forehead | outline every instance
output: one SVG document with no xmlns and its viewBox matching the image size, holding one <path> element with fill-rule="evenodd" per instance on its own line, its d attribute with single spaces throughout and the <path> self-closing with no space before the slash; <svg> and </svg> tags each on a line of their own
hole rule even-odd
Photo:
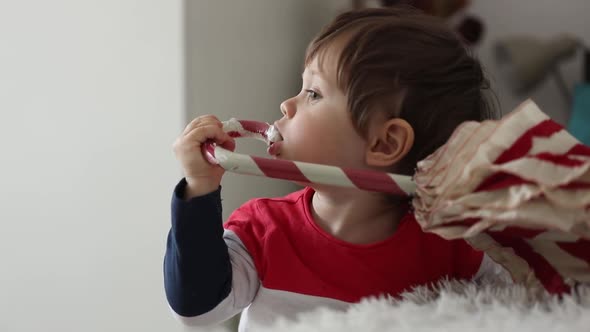
<svg viewBox="0 0 590 332">
<path fill-rule="evenodd" d="M 352 32 L 341 32 L 329 38 L 319 41 L 316 45 L 312 45 L 305 59 L 305 71 L 317 72 L 339 81 L 338 76 L 340 76 L 342 56 L 343 51 L 348 45 L 352 37 Z"/>
</svg>

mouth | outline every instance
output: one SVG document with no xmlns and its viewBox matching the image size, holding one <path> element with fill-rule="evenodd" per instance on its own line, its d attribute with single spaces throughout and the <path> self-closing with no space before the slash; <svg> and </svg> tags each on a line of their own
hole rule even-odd
<svg viewBox="0 0 590 332">
<path fill-rule="evenodd" d="M 270 144 L 283 140 L 283 138 L 278 128 L 275 123 L 268 128 L 265 134 Z"/>
<path fill-rule="evenodd" d="M 280 154 L 280 150 L 282 146 L 283 142 L 283 138 L 278 128 L 275 122 L 275 124 L 270 126 L 266 133 L 269 141 L 269 145 L 267 151 L 271 156 L 278 157 Z"/>
<path fill-rule="evenodd" d="M 280 152 L 283 142 L 284 141 L 279 141 L 270 144 L 267 150 L 267 153 L 272 156 L 276 157 L 280 156 Z"/>
</svg>

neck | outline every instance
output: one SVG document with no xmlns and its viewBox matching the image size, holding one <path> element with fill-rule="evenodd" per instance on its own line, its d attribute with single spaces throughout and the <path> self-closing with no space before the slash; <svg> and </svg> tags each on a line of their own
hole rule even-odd
<svg viewBox="0 0 590 332">
<path fill-rule="evenodd" d="M 394 233 L 400 220 L 405 212 L 404 208 L 398 204 L 394 204 L 386 199 L 383 194 L 347 189 L 324 188 L 316 190 L 312 199 L 312 213 L 318 226 L 337 238 L 350 243 L 359 244 L 369 244 L 384 240 Z"/>
</svg>

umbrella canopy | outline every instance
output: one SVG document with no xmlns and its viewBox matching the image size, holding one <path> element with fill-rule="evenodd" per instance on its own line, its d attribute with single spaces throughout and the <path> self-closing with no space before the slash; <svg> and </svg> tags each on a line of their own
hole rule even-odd
<svg viewBox="0 0 590 332">
<path fill-rule="evenodd" d="M 582 144 L 556 123 L 548 118 L 531 100 L 527 100 L 514 111 L 498 121 L 466 122 L 458 128 L 446 144 L 420 163 L 414 178 L 417 188 L 413 204 L 417 219 L 424 231 L 433 232 L 447 239 L 465 238 L 472 246 L 483 251 L 509 271 L 515 281 L 533 287 L 543 287 L 551 293 L 569 292 L 577 283 L 590 282 L 590 148 Z"/>
</svg>

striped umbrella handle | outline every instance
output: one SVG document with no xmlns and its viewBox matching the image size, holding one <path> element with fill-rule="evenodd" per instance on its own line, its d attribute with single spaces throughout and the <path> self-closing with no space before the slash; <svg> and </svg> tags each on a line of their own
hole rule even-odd
<svg viewBox="0 0 590 332">
<path fill-rule="evenodd" d="M 321 184 L 355 188 L 363 190 L 386 193 L 406 197 L 414 194 L 416 186 L 410 176 L 360 169 L 345 168 L 333 166 L 286 160 L 265 158 L 235 153 L 209 142 L 202 146 L 204 156 L 210 163 L 218 164 L 227 171 L 240 174 L 260 176 L 312 184 Z M 248 137 L 255 138 L 269 143 L 274 140 L 274 128 L 268 124 L 260 122 L 232 119 L 223 123 L 225 132 L 235 138 Z"/>
</svg>

